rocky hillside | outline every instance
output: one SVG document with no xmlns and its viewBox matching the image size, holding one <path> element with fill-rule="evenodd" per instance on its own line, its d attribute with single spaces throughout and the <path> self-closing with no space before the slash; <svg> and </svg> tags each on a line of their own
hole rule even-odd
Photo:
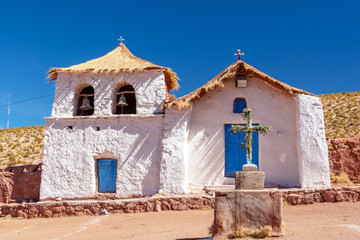
<svg viewBox="0 0 360 240">
<path fill-rule="evenodd" d="M 322 98 L 324 110 L 326 132 L 326 136 L 330 138 L 337 138 L 354 137 L 360 135 L 360 91 L 356 92 L 339 93 L 319 95 Z M 26 164 L 36 164 L 41 162 L 42 156 L 44 130 L 44 126 L 33 126 L 31 127 L 26 127 L 0 130 L 0 166 L 10 166 Z"/>
<path fill-rule="evenodd" d="M 30 127 L 26 127 L 6 129 L 0 129 L 0 167 L 9 166 L 21 165 L 28 164 L 35 164 L 40 163 L 42 158 L 43 141 L 45 126 L 32 126 Z"/>
<path fill-rule="evenodd" d="M 322 98 L 324 112 L 326 133 L 326 137 L 331 138 L 337 138 L 354 137 L 360 135 L 360 91 L 356 92 L 352 92 L 338 93 L 318 95 Z"/>
</svg>

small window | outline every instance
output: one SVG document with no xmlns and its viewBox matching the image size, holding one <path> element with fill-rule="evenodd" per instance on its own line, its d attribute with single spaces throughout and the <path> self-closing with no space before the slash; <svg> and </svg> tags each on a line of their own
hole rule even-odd
<svg viewBox="0 0 360 240">
<path fill-rule="evenodd" d="M 94 89 L 92 86 L 88 86 L 88 87 L 83 88 L 79 95 L 78 106 L 77 111 L 77 115 L 80 116 L 88 116 L 93 114 L 94 112 Z"/>
<path fill-rule="evenodd" d="M 243 111 L 247 106 L 246 100 L 243 98 L 236 98 L 233 103 L 233 113 L 243 113 Z"/>
<path fill-rule="evenodd" d="M 115 114 L 136 114 L 136 101 L 135 92 L 134 88 L 130 85 L 121 86 L 117 93 L 116 100 L 116 109 Z"/>
</svg>

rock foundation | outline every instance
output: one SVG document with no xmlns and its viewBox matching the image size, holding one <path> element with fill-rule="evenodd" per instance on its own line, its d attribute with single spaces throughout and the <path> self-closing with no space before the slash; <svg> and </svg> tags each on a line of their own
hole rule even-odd
<svg viewBox="0 0 360 240">
<path fill-rule="evenodd" d="M 0 217 L 4 217 L 8 215 L 15 217 L 29 218 L 44 217 L 78 216 L 81 215 L 101 215 L 104 208 L 107 212 L 114 213 L 126 213 L 153 212 L 173 210 L 177 211 L 186 210 L 206 209 L 215 207 L 215 196 L 204 195 L 195 197 L 191 196 L 166 197 L 118 200 L 111 200 L 97 201 L 97 200 L 46 202 L 14 204 L 0 204 Z M 292 205 L 309 204 L 327 202 L 341 202 L 348 201 L 355 202 L 360 201 L 360 187 L 341 187 L 325 189 L 302 190 L 302 189 L 279 189 L 284 201 Z"/>
<path fill-rule="evenodd" d="M 196 210 L 214 208 L 214 198 L 207 196 L 186 196 L 182 197 L 167 197 L 149 198 L 125 200 L 97 201 L 70 201 L 48 202 L 27 203 L 17 204 L 8 204 L 0 205 L 0 217 L 4 217 L 10 215 L 13 217 L 20 217 L 25 219 L 30 218 L 36 218 L 40 217 L 44 218 L 69 216 L 94 215 L 100 215 L 108 213 L 133 213 L 148 212 L 169 211 Z"/>
<path fill-rule="evenodd" d="M 293 189 L 281 190 L 283 197 L 284 201 L 285 201 L 292 205 L 307 204 L 326 202 L 338 202 L 349 201 L 353 202 L 360 201 L 360 187 L 338 187 L 336 188 L 323 189 L 307 190 L 301 190 Z"/>
</svg>

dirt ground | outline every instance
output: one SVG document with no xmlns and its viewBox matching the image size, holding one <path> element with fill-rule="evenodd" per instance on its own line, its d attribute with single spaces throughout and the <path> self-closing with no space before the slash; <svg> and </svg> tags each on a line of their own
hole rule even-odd
<svg viewBox="0 0 360 240">
<path fill-rule="evenodd" d="M 193 211 L 181 211 L 177 212 L 173 211 L 131 214 L 114 214 L 106 216 L 94 216 L 70 217 L 46 219 L 35 219 L 23 220 L 7 218 L 0 219 L 0 239 L 13 240 L 19 240 L 23 239 L 28 240 L 34 239 L 39 240 L 78 240 L 99 239 L 103 240 L 118 239 L 182 240 L 211 239 L 207 229 L 212 225 L 213 217 L 213 210 L 195 210 Z M 321 203 L 309 205 L 289 206 L 284 206 L 285 236 L 276 239 L 303 240 L 344 239 L 349 240 L 356 239 L 360 239 L 360 203 L 345 202 L 347 203 Z"/>
</svg>

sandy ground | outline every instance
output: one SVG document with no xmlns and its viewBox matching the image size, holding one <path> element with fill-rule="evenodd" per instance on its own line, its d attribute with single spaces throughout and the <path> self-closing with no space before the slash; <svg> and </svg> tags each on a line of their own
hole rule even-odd
<svg viewBox="0 0 360 240">
<path fill-rule="evenodd" d="M 47 239 L 58 240 L 99 239 L 103 240 L 114 239 L 132 239 L 171 240 L 175 239 L 180 240 L 211 239 L 207 229 L 211 226 L 213 219 L 213 210 L 202 210 L 200 211 L 179 211 L 181 212 L 170 211 L 155 213 L 121 214 L 114 214 L 107 216 L 96 216 L 70 217 L 46 219 L 32 219 L 28 220 L 10 219 L 0 219 L 0 239 L 13 240 L 30 239 L 43 240 Z M 316 239 L 318 240 L 333 239 L 344 239 L 349 240 L 356 239 L 360 239 L 360 203 L 348 203 L 325 203 L 309 205 L 289 206 L 284 206 L 285 236 L 273 239 L 306 240 Z"/>
</svg>

